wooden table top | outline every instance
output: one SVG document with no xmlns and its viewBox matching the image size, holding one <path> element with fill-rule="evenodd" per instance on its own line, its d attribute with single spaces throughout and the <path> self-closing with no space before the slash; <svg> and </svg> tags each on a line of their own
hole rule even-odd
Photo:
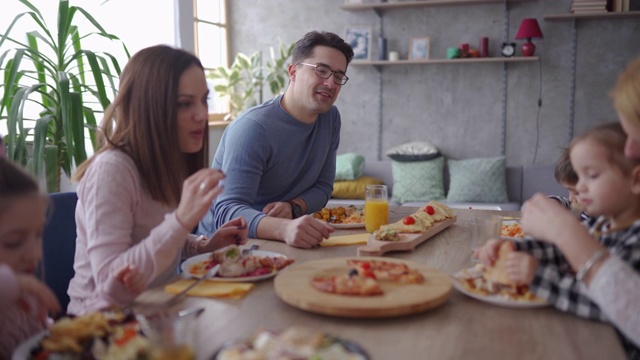
<svg viewBox="0 0 640 360">
<path fill-rule="evenodd" d="M 591 358 L 624 359 L 625 355 L 614 329 L 608 325 L 586 320 L 570 314 L 563 313 L 551 307 L 531 309 L 519 309 L 496 306 L 470 298 L 454 289 L 449 300 L 439 307 L 417 314 L 387 318 L 364 319 L 335 317 L 307 312 L 291 306 L 280 300 L 274 291 L 273 280 L 260 281 L 244 299 L 222 299 L 188 298 L 176 308 L 204 307 L 206 310 L 198 320 L 196 346 L 198 359 L 208 359 L 225 342 L 246 337 L 260 327 L 277 330 L 296 325 L 319 329 L 356 342 L 367 350 L 372 359 L 526 359 L 582 359 Z M 419 246 L 414 251 L 389 253 L 384 257 L 412 260 L 451 274 L 470 265 L 470 225 L 473 219 L 494 214 L 518 217 L 520 212 L 511 212 L 453 209 L 457 216 L 456 223 Z M 274 251 L 295 259 L 296 263 L 328 258 L 357 256 L 357 246 L 322 247 L 308 250 L 291 247 L 281 242 L 252 239 L 248 244 L 258 244 L 261 250 Z M 168 296 L 159 289 L 150 289 L 141 296 L 141 302 L 160 301 Z M 390 221 L 395 221 L 413 212 L 416 208 L 396 207 L 390 209 Z M 336 231 L 334 235 L 354 234 L 365 229 Z"/>
</svg>

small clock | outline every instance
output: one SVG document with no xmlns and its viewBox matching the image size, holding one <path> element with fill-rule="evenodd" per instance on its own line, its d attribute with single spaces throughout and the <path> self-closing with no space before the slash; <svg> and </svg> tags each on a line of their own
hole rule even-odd
<svg viewBox="0 0 640 360">
<path fill-rule="evenodd" d="M 501 49 L 501 53 L 503 57 L 511 57 L 515 55 L 516 48 L 516 44 L 514 43 L 502 43 Z"/>
</svg>

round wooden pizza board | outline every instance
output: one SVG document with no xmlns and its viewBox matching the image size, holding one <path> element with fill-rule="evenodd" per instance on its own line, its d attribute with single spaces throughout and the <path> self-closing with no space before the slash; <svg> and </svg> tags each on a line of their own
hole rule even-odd
<svg viewBox="0 0 640 360">
<path fill-rule="evenodd" d="M 452 285 L 449 276 L 436 269 L 415 262 L 385 258 L 366 257 L 348 258 L 344 257 L 311 261 L 287 267 L 276 276 L 274 283 L 276 293 L 285 303 L 310 312 L 341 317 L 363 318 L 390 317 L 418 313 L 438 306 L 447 301 L 452 290 Z M 315 289 L 311 284 L 312 277 L 346 274 L 350 269 L 347 265 L 347 259 L 370 260 L 376 259 L 390 262 L 405 263 L 411 268 L 420 271 L 425 278 L 425 282 L 421 284 L 403 284 L 384 281 L 379 282 L 385 294 L 377 296 L 349 296 L 326 293 Z"/>
</svg>

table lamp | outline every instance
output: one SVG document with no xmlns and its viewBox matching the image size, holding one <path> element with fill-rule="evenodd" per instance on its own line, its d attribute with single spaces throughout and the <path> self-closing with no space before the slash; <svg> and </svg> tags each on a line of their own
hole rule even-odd
<svg viewBox="0 0 640 360">
<path fill-rule="evenodd" d="M 515 39 L 519 40 L 522 39 L 528 40 L 523 44 L 521 49 L 523 56 L 533 56 L 535 52 L 535 45 L 531 41 L 532 38 L 543 38 L 543 35 L 538 24 L 537 20 L 534 18 L 525 18 L 522 22 L 516 35 Z"/>
</svg>

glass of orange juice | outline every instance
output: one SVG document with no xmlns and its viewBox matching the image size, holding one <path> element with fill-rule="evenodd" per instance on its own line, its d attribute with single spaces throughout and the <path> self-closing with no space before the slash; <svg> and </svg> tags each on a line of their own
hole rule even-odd
<svg viewBox="0 0 640 360">
<path fill-rule="evenodd" d="M 364 213 L 366 230 L 371 233 L 379 229 L 381 225 L 388 224 L 389 211 L 388 200 L 388 190 L 386 185 L 368 185 L 365 189 L 365 209 Z"/>
</svg>

